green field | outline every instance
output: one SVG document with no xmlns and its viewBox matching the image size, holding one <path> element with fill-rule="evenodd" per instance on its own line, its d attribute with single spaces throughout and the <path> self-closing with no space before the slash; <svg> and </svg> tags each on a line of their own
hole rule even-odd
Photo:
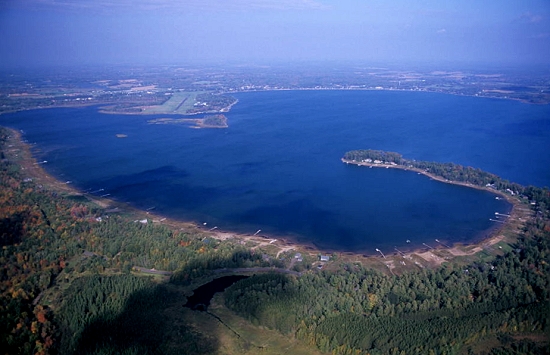
<svg viewBox="0 0 550 355">
<path fill-rule="evenodd" d="M 166 102 L 161 105 L 156 106 L 152 106 L 146 109 L 145 113 L 156 114 L 187 114 L 190 109 L 194 108 L 194 104 L 196 103 L 196 97 L 204 92 L 200 91 L 192 92 L 182 91 L 174 93 Z"/>
</svg>

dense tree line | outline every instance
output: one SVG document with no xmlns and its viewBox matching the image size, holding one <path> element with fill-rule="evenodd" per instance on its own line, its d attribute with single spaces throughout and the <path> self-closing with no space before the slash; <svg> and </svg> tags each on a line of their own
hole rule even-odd
<svg viewBox="0 0 550 355">
<path fill-rule="evenodd" d="M 73 281 L 64 293 L 66 295 L 58 314 L 59 324 L 62 336 L 60 348 L 64 352 L 69 352 L 77 347 L 84 331 L 89 325 L 100 319 L 105 323 L 112 322 L 123 310 L 129 297 L 137 291 L 152 288 L 152 284 L 146 279 L 128 275 L 115 275 L 108 277 L 97 275 L 81 277 Z"/>
<path fill-rule="evenodd" d="M 361 162 L 367 162 L 370 158 L 371 162 L 377 160 L 381 162 L 392 163 L 392 162 L 403 166 L 406 161 L 401 154 L 395 152 L 391 152 L 378 150 L 353 150 L 345 153 L 343 159 L 350 161 Z"/>
<path fill-rule="evenodd" d="M 398 276 L 382 274 L 365 269 L 358 265 L 345 265 L 338 273 L 324 272 L 296 277 L 285 275 L 263 275 L 249 278 L 234 285 L 225 294 L 226 305 L 255 323 L 273 328 L 285 333 L 291 333 L 323 350 L 341 354 L 354 353 L 368 354 L 409 353 L 427 354 L 431 351 L 436 354 L 454 354 L 468 343 L 489 334 L 520 331 L 543 332 L 548 330 L 550 290 L 548 259 L 549 241 L 550 234 L 546 233 L 521 238 L 512 251 L 490 263 L 478 263 L 468 266 L 448 265 L 437 270 L 430 270 Z"/>
<path fill-rule="evenodd" d="M 46 353 L 54 345 L 56 328 L 52 320 L 52 313 L 50 307 L 37 303 L 43 293 L 47 290 L 66 265 L 66 261 L 75 246 L 61 239 L 56 231 L 57 224 L 69 221 L 71 217 L 66 206 L 57 203 L 55 195 L 40 188 L 21 176 L 19 167 L 5 158 L 4 150 L 9 132 L 5 130 L 0 130 L 0 142 L 4 158 L 0 163 L 0 243 L 2 248 L 0 252 L 0 347 L 8 353 Z"/>
<path fill-rule="evenodd" d="M 218 345 L 215 339 L 207 338 L 185 325 L 185 320 L 181 319 L 175 324 L 170 323 L 163 314 L 170 307 L 181 308 L 185 298 L 180 294 L 162 284 L 158 284 L 146 278 L 129 275 L 93 275 L 82 277 L 76 280 L 63 292 L 64 298 L 63 304 L 57 313 L 57 317 L 62 336 L 58 351 L 63 354 L 176 354 L 189 353 L 196 354 L 213 353 Z M 166 341 L 176 334 L 176 342 Z"/>
</svg>

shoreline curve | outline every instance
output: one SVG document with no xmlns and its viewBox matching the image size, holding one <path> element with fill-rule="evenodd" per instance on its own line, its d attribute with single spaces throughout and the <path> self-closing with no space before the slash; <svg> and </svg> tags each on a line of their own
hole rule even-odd
<svg viewBox="0 0 550 355">
<path fill-rule="evenodd" d="M 236 238 L 255 243 L 258 246 L 272 244 L 279 249 L 278 255 L 283 252 L 291 250 L 301 251 L 312 254 L 337 254 L 345 257 L 373 259 L 381 259 L 380 254 L 375 250 L 368 254 L 364 252 L 340 251 L 319 248 L 315 244 L 295 241 L 291 236 L 252 234 L 246 234 L 218 228 L 214 230 L 202 228 L 197 221 L 186 221 L 155 214 L 150 211 L 139 209 L 128 203 L 109 198 L 92 196 L 56 178 L 45 170 L 41 165 L 37 163 L 29 144 L 23 141 L 21 132 L 12 128 L 7 128 L 13 135 L 16 142 L 21 150 L 22 155 L 17 162 L 28 175 L 49 186 L 52 190 L 69 194 L 84 196 L 91 202 L 105 209 L 123 209 L 132 214 L 150 219 L 154 223 L 160 223 L 174 229 L 187 229 L 191 232 L 205 233 L 218 240 L 224 240 Z M 518 213 L 518 206 L 522 203 L 501 191 L 486 188 L 467 183 L 446 181 L 442 178 L 419 169 L 400 166 L 363 163 L 353 161 L 342 158 L 342 162 L 359 166 L 369 166 L 381 168 L 391 168 L 412 171 L 422 174 L 434 180 L 487 191 L 507 199 L 512 206 L 509 218 L 486 237 L 476 242 L 467 244 L 455 243 L 450 246 L 444 246 L 439 243 L 434 247 L 416 248 L 402 252 L 398 250 L 386 252 L 385 256 L 413 259 L 413 255 L 423 257 L 430 264 L 430 257 L 438 265 L 446 261 L 432 254 L 433 250 L 447 251 L 455 257 L 475 254 L 487 246 L 493 245 L 501 241 L 505 238 L 500 232 L 504 229 L 511 226 L 513 220 L 530 217 L 524 213 Z M 392 269 L 388 263 L 384 262 L 388 268 Z M 467 247 L 471 250 L 462 250 Z"/>
</svg>

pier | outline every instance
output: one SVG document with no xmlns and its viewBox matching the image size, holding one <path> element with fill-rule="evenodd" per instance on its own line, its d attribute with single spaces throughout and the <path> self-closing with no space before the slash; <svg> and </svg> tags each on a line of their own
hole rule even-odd
<svg viewBox="0 0 550 355">
<path fill-rule="evenodd" d="M 398 247 L 394 247 L 394 250 L 401 254 L 404 258 L 405 254 L 398 249 L 396 248 Z"/>
</svg>

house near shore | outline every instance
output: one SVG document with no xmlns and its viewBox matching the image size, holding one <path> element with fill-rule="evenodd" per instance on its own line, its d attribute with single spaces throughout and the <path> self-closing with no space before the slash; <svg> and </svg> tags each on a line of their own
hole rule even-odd
<svg viewBox="0 0 550 355">
<path fill-rule="evenodd" d="M 330 260 L 330 256 L 328 255 L 321 255 L 320 257 L 320 261 L 323 262 L 328 262 Z"/>
</svg>

